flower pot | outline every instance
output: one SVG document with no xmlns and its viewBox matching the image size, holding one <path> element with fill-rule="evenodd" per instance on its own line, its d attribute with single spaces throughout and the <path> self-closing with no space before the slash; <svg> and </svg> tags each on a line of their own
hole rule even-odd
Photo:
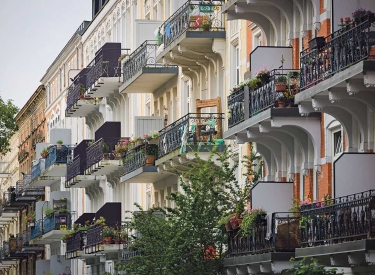
<svg viewBox="0 0 375 275">
<path fill-rule="evenodd" d="M 105 243 L 110 244 L 112 241 L 112 236 L 106 236 L 108 237 L 104 237 L 104 239 Z"/>
<path fill-rule="evenodd" d="M 57 149 L 61 149 L 62 148 L 62 144 L 56 144 Z"/>
<path fill-rule="evenodd" d="M 34 227 L 35 225 L 35 223 L 34 222 L 30 222 L 29 224 L 28 222 L 29 227 Z"/>
<path fill-rule="evenodd" d="M 286 83 L 282 82 L 279 82 L 275 83 L 275 91 L 278 92 L 282 92 L 286 90 Z"/>
<path fill-rule="evenodd" d="M 84 94 L 80 94 L 79 98 L 80 100 L 84 100 L 85 98 Z"/>
<path fill-rule="evenodd" d="M 152 144 L 157 145 L 159 144 L 159 138 L 155 138 L 150 140 L 149 139 L 148 144 Z"/>
<path fill-rule="evenodd" d="M 209 31 L 211 26 L 209 24 L 205 24 L 203 25 L 202 26 L 202 30 L 205 31 Z"/>
<path fill-rule="evenodd" d="M 116 244 L 120 244 L 120 241 L 119 240 L 115 240 L 114 243 Z"/>
<path fill-rule="evenodd" d="M 312 39 L 307 43 L 309 44 L 309 48 L 314 49 L 318 49 L 322 48 L 325 44 L 325 38 L 323 37 L 316 37 Z"/>
<path fill-rule="evenodd" d="M 135 147 L 137 147 L 143 145 L 143 140 L 137 140 L 136 145 L 135 143 Z"/>
<path fill-rule="evenodd" d="M 278 101 L 278 108 L 284 108 L 285 106 L 285 102 L 281 101 Z"/>
<path fill-rule="evenodd" d="M 41 158 L 46 158 L 48 156 L 48 152 L 47 153 L 43 153 L 41 156 L 43 157 Z"/>
<path fill-rule="evenodd" d="M 153 155 L 146 155 L 146 162 L 145 166 L 154 166 L 155 160 L 155 156 Z"/>
<path fill-rule="evenodd" d="M 268 83 L 269 83 L 270 79 L 270 75 L 268 74 L 264 74 L 259 77 L 259 78 L 261 81 L 262 85 L 264 85 Z"/>
</svg>

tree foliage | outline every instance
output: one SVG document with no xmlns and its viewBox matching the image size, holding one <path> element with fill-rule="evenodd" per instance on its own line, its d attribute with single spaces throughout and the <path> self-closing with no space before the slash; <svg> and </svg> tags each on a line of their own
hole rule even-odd
<svg viewBox="0 0 375 275">
<path fill-rule="evenodd" d="M 234 195 L 227 190 L 238 190 L 239 186 L 234 174 L 238 164 L 229 161 L 230 151 L 218 154 L 214 150 L 206 161 L 202 160 L 195 152 L 195 163 L 191 164 L 189 171 L 178 175 L 180 179 L 181 192 L 174 192 L 168 198 L 174 208 L 153 209 L 149 211 L 134 213 L 131 225 L 140 235 L 134 242 L 133 248 L 136 248 L 139 254 L 131 259 L 125 270 L 130 274 L 161 274 L 165 275 L 182 274 L 216 275 L 223 272 L 224 246 L 227 241 L 227 236 L 218 222 L 224 213 L 233 208 Z M 162 211 L 166 218 L 155 215 L 155 211 Z"/>
<path fill-rule="evenodd" d="M 6 102 L 4 101 L 0 95 L 0 155 L 3 155 L 10 151 L 9 145 L 10 147 L 9 141 L 12 136 L 18 129 L 15 121 L 15 117 L 19 110 L 13 103 L 11 99 Z"/>
<path fill-rule="evenodd" d="M 328 270 L 323 267 L 325 266 L 319 265 L 318 259 L 312 259 L 311 263 L 306 263 L 306 259 L 305 258 L 297 262 L 296 263 L 294 258 L 292 258 L 291 261 L 295 265 L 288 271 L 291 272 L 291 275 L 321 275 L 343 275 L 343 273 L 337 273 L 337 269 L 333 268 Z"/>
</svg>

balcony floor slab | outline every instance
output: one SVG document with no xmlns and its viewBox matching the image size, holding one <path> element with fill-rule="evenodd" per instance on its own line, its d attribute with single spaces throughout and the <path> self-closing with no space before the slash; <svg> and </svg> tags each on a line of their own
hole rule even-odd
<svg viewBox="0 0 375 275">
<path fill-rule="evenodd" d="M 123 167 L 120 162 L 120 160 L 103 160 L 99 162 L 99 163 L 88 169 L 87 170 L 86 174 L 97 175 L 109 175 L 114 172 L 122 168 L 124 168 Z"/>
<path fill-rule="evenodd" d="M 153 183 L 161 180 L 173 174 L 166 172 L 159 173 L 158 171 L 158 167 L 154 166 L 143 166 L 121 177 L 121 183 Z"/>
<path fill-rule="evenodd" d="M 337 73 L 330 78 L 323 81 L 310 88 L 307 89 L 299 93 L 295 96 L 295 102 L 296 104 L 300 103 L 304 101 L 311 101 L 314 96 L 318 95 L 326 95 L 328 98 L 328 89 L 335 87 L 339 87 L 346 91 L 346 81 L 350 79 L 352 80 L 356 79 L 362 81 L 363 81 L 363 74 L 368 71 L 375 71 L 375 61 L 362 61 L 348 68 L 341 72 Z"/>
<path fill-rule="evenodd" d="M 177 75 L 179 70 L 178 67 L 143 67 L 138 73 L 128 80 L 121 86 L 119 90 L 123 93 L 152 93 L 164 84 Z"/>
<path fill-rule="evenodd" d="M 213 39 L 226 39 L 226 31 L 186 31 L 176 38 L 172 43 L 165 47 L 161 53 L 157 57 L 157 62 L 161 62 L 164 57 L 168 57 L 169 53 L 174 50 L 177 52 L 177 49 L 179 46 L 185 48 L 192 49 L 195 51 L 205 54 L 209 53 L 213 53 L 212 49 Z M 182 61 L 184 64 L 182 65 L 191 65 L 193 61 L 187 61 L 187 64 L 183 59 L 179 60 L 179 65 Z"/>
<path fill-rule="evenodd" d="M 66 234 L 67 231 L 65 230 L 53 230 L 51 231 L 46 233 L 41 236 L 36 238 L 32 240 L 30 240 L 30 244 L 50 244 L 56 242 L 60 242 L 62 237 Z"/>
<path fill-rule="evenodd" d="M 90 114 L 99 110 L 100 102 L 98 102 L 94 99 L 87 99 L 83 100 L 78 100 L 78 101 L 73 107 L 66 111 L 66 116 L 69 117 L 85 117 L 90 115 Z"/>
<path fill-rule="evenodd" d="M 79 175 L 75 177 L 74 184 L 70 185 L 70 188 L 86 188 L 94 184 L 99 183 L 101 179 L 104 179 L 104 177 L 95 175 Z"/>
<path fill-rule="evenodd" d="M 100 244 L 94 247 L 89 247 L 84 249 L 85 253 L 85 255 L 91 255 L 100 252 L 100 254 L 108 254 L 117 253 L 123 250 L 123 244 Z"/>
<path fill-rule="evenodd" d="M 85 96 L 88 97 L 106 97 L 114 93 L 114 91 L 118 89 L 121 85 L 122 81 L 123 80 L 118 77 L 102 77 L 97 80 L 93 86 L 87 89 Z"/>
</svg>

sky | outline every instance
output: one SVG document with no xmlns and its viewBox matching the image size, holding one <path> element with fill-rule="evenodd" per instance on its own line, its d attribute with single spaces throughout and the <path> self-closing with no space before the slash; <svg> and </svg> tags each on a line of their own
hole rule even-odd
<svg viewBox="0 0 375 275">
<path fill-rule="evenodd" d="M 40 80 L 43 76 L 48 68 L 52 63 L 80 25 L 85 20 L 91 20 L 91 0 L 0 0 L 1 4 L 0 11 L 0 95 L 4 100 L 13 99 L 15 104 L 21 109 L 40 84 Z"/>
</svg>

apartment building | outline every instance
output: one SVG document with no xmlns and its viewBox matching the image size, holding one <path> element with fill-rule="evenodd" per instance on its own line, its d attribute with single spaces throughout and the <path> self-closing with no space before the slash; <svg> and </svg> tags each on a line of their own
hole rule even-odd
<svg viewBox="0 0 375 275">
<path fill-rule="evenodd" d="M 228 274 L 272 274 L 284 272 L 291 267 L 290 258 L 317 258 L 327 268 L 335 267 L 347 274 L 373 274 L 374 196 L 372 176 L 374 138 L 373 57 L 375 53 L 372 23 L 369 18 L 346 23 L 340 21 L 358 8 L 375 9 L 372 1 L 269 0 L 187 1 L 180 0 L 110 1 L 93 0 L 93 19 L 82 23 L 41 79 L 42 85 L 17 116 L 19 123 L 19 180 L 3 179 L 4 198 L 0 223 L 3 228 L 3 251 L 9 247 L 0 267 L 10 274 L 22 274 L 26 272 L 62 274 L 121 274 L 117 263 L 125 263 L 135 254 L 129 247 L 125 236 L 130 233 L 125 223 L 126 211 L 138 210 L 133 203 L 138 203 L 145 209 L 155 206 L 172 206 L 166 198 L 171 192 L 180 190 L 178 178 L 173 171 L 187 171 L 195 157 L 191 150 L 199 150 L 199 158 L 206 159 L 215 143 L 221 151 L 229 145 L 240 154 L 232 159 L 238 163 L 249 151 L 249 142 L 264 161 L 263 178 L 251 190 L 251 208 L 262 207 L 269 215 L 258 220 L 254 232 L 244 237 L 239 237 L 237 228 L 228 232 L 228 258 L 224 261 Z M 261 70 L 269 71 L 268 78 L 259 83 L 251 82 Z M 297 214 L 290 210 L 294 200 L 304 201 Z M 239 182 L 245 182 L 241 163 L 236 175 Z M 113 228 L 116 232 L 106 232 L 103 223 Z M 36 115 L 34 124 L 30 124 L 30 114 Z M 112 241 L 104 240 L 107 235 L 115 236 Z M 76 232 L 67 232 L 74 227 Z"/>
</svg>

